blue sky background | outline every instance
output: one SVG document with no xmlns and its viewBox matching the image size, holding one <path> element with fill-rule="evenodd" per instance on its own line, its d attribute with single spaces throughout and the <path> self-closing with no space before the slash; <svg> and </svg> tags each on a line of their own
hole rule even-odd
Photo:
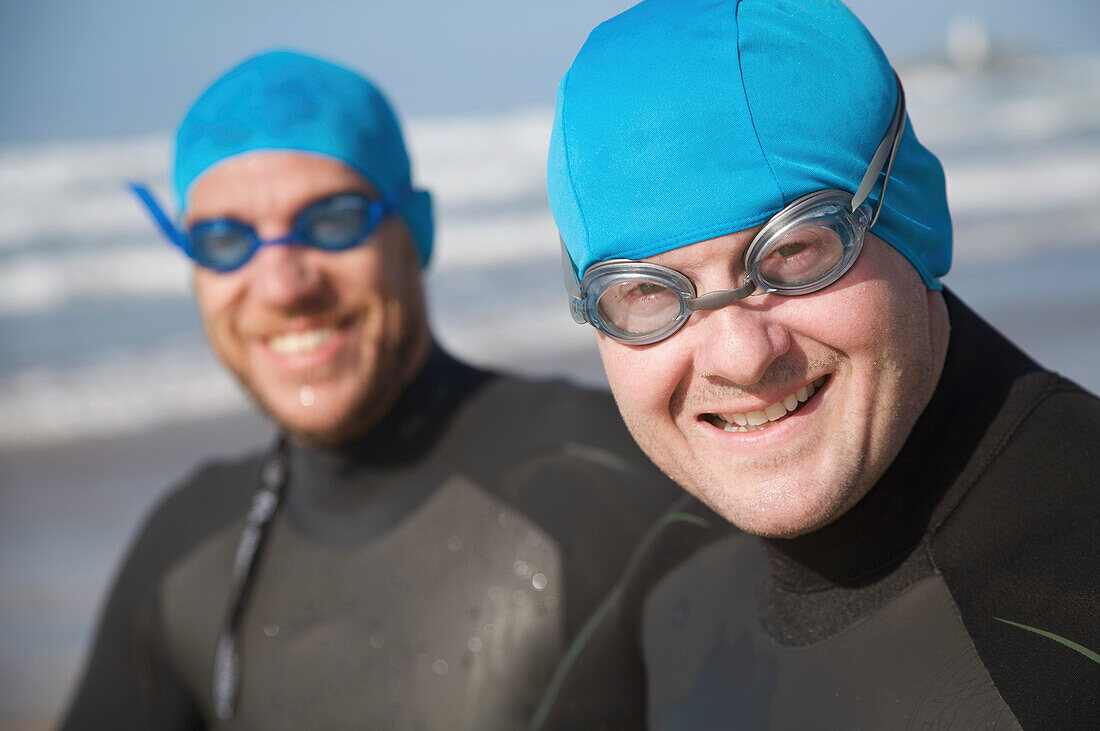
<svg viewBox="0 0 1100 731">
<path fill-rule="evenodd" d="M 404 115 L 447 114 L 551 103 L 558 79 L 594 24 L 634 4 L 629 0 L 315 0 L 309 4 L 264 0 L 179 0 L 172 2 L 121 0 L 0 0 L 0 146 L 35 140 L 94 138 L 171 130 L 191 99 L 213 78 L 245 56 L 271 46 L 291 46 L 322 54 L 368 73 L 384 86 Z M 895 60 L 941 52 L 949 18 L 971 11 L 981 17 L 998 41 L 1056 52 L 1100 49 L 1100 3 L 1095 0 L 855 0 L 849 3 Z"/>
</svg>

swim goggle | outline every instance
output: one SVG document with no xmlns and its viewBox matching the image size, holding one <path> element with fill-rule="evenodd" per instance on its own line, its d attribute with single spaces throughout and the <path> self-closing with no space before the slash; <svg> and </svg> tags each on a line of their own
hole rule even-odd
<svg viewBox="0 0 1100 731">
<path fill-rule="evenodd" d="M 180 228 L 172 222 L 146 186 L 132 182 L 127 185 L 144 205 L 166 238 L 201 266 L 221 272 L 232 271 L 246 264 L 261 246 L 280 244 L 298 244 L 329 251 L 338 251 L 351 248 L 364 242 L 385 218 L 403 205 L 414 193 L 408 185 L 394 194 L 373 199 L 360 193 L 342 193 L 320 199 L 306 206 L 295 216 L 291 231 L 287 236 L 271 239 L 262 239 L 251 225 L 231 218 L 202 220 L 187 228 Z"/>
<path fill-rule="evenodd" d="M 578 283 L 572 261 L 562 240 L 563 275 L 573 318 L 579 324 L 588 323 L 616 341 L 630 345 L 648 345 L 675 334 L 695 311 L 719 309 L 754 294 L 800 295 L 818 291 L 838 280 L 854 263 L 862 247 L 865 233 L 876 223 L 885 197 L 886 188 L 905 126 L 905 99 L 900 80 L 897 76 L 897 102 L 891 122 L 854 194 L 837 189 L 821 190 L 800 197 L 771 217 L 755 236 L 744 252 L 744 283 L 732 290 L 711 292 L 697 296 L 693 282 L 683 273 L 657 264 L 625 259 L 608 260 L 591 265 Z M 881 193 L 873 212 L 865 202 L 884 172 Z"/>
</svg>

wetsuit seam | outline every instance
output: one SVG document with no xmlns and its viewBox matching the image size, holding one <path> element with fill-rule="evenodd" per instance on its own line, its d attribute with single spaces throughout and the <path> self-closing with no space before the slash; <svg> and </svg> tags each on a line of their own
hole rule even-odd
<svg viewBox="0 0 1100 731">
<path fill-rule="evenodd" d="M 628 577 L 632 567 L 628 565 L 600 603 L 580 629 L 562 657 L 528 727 L 528 731 L 540 731 L 551 713 L 572 666 L 584 651 L 585 647 L 614 609 L 616 603 L 626 590 Z M 686 508 L 674 510 L 660 517 L 646 532 L 637 544 L 643 547 L 655 539 L 668 525 L 675 523 L 685 523 L 710 532 L 713 527 L 708 519 L 696 515 Z M 700 546 L 676 565 L 682 565 L 706 545 Z M 652 595 L 660 580 L 668 577 L 667 573 L 651 586 L 647 598 Z M 640 636 L 636 639 L 640 647 L 643 641 Z M 644 617 L 645 600 L 641 612 Z"/>
<path fill-rule="evenodd" d="M 790 650 L 800 650 L 818 646 L 849 634 L 871 619 L 887 604 L 896 600 L 913 590 L 923 581 L 929 578 L 938 578 L 946 587 L 947 582 L 940 572 L 933 569 L 932 573 L 922 576 L 906 584 L 886 601 L 876 607 L 864 616 L 859 617 L 835 632 L 808 643 L 800 645 L 789 645 L 784 643 L 767 630 L 763 631 L 763 637 L 777 646 Z M 952 606 L 956 608 L 956 603 L 953 595 L 951 595 Z M 840 589 L 845 588 L 838 586 L 831 589 Z"/>
<path fill-rule="evenodd" d="M 977 660 L 991 681 L 989 687 L 1005 707 L 1011 712 L 1014 719 L 1018 722 L 1015 711 L 1005 699 L 997 682 L 993 680 L 993 674 L 984 654 L 980 651 L 975 643 L 974 634 L 962 612 L 958 599 L 951 583 L 936 562 L 935 557 L 935 552 L 931 544 L 931 534 L 921 541 L 926 545 L 926 554 L 932 566 L 933 574 L 942 584 L 950 600 L 950 610 L 963 629 L 963 633 L 973 658 Z"/>
</svg>

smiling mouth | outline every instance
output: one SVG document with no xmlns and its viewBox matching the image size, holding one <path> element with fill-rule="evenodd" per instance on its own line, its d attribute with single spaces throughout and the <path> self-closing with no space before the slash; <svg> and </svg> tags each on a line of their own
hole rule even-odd
<svg viewBox="0 0 1100 731">
<path fill-rule="evenodd" d="M 826 382 L 828 376 L 822 376 L 811 383 L 801 387 L 796 391 L 763 409 L 742 413 L 707 413 L 699 417 L 714 426 L 728 432 L 746 432 L 764 429 L 799 411 Z"/>
<path fill-rule="evenodd" d="M 328 343 L 337 332 L 336 328 L 328 327 L 308 330 L 289 332 L 269 338 L 266 345 L 273 351 L 281 355 L 297 355 L 316 351 Z"/>
</svg>

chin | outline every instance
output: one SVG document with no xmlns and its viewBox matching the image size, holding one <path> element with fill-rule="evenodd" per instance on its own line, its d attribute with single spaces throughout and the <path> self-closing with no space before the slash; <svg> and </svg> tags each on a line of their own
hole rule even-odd
<svg viewBox="0 0 1100 731">
<path fill-rule="evenodd" d="M 253 389 L 249 389 L 254 402 L 274 422 L 293 437 L 296 442 L 313 446 L 332 447 L 350 440 L 355 436 L 355 425 L 359 420 L 353 408 L 332 402 L 332 395 L 320 388 L 305 395 L 301 385 L 272 392 L 260 393 Z"/>
<path fill-rule="evenodd" d="M 734 488 L 720 491 L 706 490 L 695 492 L 696 496 L 729 522 L 745 532 L 767 538 L 793 538 L 813 532 L 836 520 L 854 504 L 854 489 L 846 485 L 820 485 L 808 487 L 805 481 L 796 479 L 789 483 L 765 485 L 758 483 L 741 490 Z"/>
</svg>

